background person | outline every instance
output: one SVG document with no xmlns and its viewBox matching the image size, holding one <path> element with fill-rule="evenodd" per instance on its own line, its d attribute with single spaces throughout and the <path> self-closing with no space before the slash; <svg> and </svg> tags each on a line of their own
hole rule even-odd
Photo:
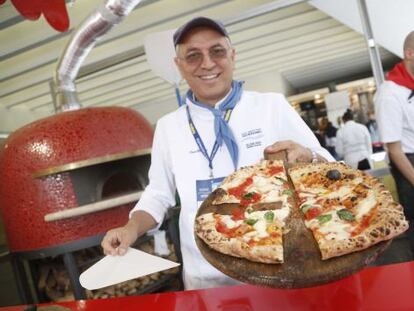
<svg viewBox="0 0 414 311">
<path fill-rule="evenodd" d="M 332 122 L 328 121 L 324 131 L 325 138 L 326 144 L 326 148 L 335 159 L 338 159 L 338 156 L 335 149 L 336 145 L 337 137 L 336 139 L 337 129 L 335 126 L 333 126 Z"/>
<path fill-rule="evenodd" d="M 391 171 L 396 183 L 400 202 L 404 207 L 406 216 L 412 224 L 414 220 L 414 110 L 414 31 L 409 33 L 404 42 L 404 57 L 403 61 L 399 63 L 388 73 L 386 81 L 379 88 L 375 100 L 376 115 L 381 139 L 385 146 L 390 162 Z M 412 248 L 414 251 L 414 244 L 412 241 Z"/>
<path fill-rule="evenodd" d="M 370 157 L 372 153 L 372 148 L 370 135 L 367 128 L 363 125 L 358 123 L 353 120 L 353 113 L 349 108 L 344 114 L 342 118 L 344 124 L 337 132 L 336 147 L 335 149 L 339 156 L 342 157 L 347 164 L 354 168 L 364 170 L 371 168 L 370 161 Z"/>
<path fill-rule="evenodd" d="M 382 143 L 380 138 L 378 129 L 378 125 L 375 118 L 375 113 L 371 111 L 368 115 L 369 120 L 366 124 L 366 125 L 371 136 L 371 140 L 373 149 L 373 153 L 384 151 L 383 147 L 383 143 Z"/>
<path fill-rule="evenodd" d="M 257 163 L 263 156 L 263 152 L 270 153 L 286 150 L 288 161 L 310 162 L 314 160 L 333 160 L 329 153 L 320 146 L 317 140 L 305 123 L 282 95 L 273 93 L 262 93 L 244 91 L 242 82 L 232 80 L 235 63 L 235 50 L 232 46 L 226 30 L 221 23 L 204 17 L 199 17 L 190 21 L 178 29 L 174 35 L 176 54 L 175 62 L 190 88 L 185 99 L 185 104 L 175 111 L 164 116 L 157 122 L 152 149 L 149 183 L 140 200 L 131 212 L 129 220 L 125 226 L 108 231 L 102 242 L 102 246 L 106 254 L 123 255 L 127 249 L 139 236 L 161 224 L 168 208 L 175 205 L 175 193 L 177 189 L 181 202 L 179 224 L 181 248 L 183 260 L 183 281 L 186 289 L 207 288 L 240 283 L 223 274 L 208 263 L 201 254 L 196 245 L 194 235 L 194 221 L 197 210 L 204 198 L 213 190 L 213 186 L 240 167 Z"/>
</svg>

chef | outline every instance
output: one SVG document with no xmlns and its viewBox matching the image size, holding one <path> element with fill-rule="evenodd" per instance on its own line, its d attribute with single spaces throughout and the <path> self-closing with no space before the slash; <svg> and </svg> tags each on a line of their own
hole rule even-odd
<svg viewBox="0 0 414 311">
<path fill-rule="evenodd" d="M 181 249 L 183 261 L 183 277 L 185 289 L 196 289 L 238 284 L 236 280 L 230 278 L 213 267 L 205 260 L 196 246 L 193 229 L 196 212 L 201 203 L 216 186 L 227 176 L 240 167 L 257 163 L 263 157 L 263 153 L 274 153 L 285 150 L 289 162 L 311 162 L 333 160 L 330 154 L 320 146 L 316 138 L 301 118 L 280 93 L 262 93 L 246 91 L 242 81 L 233 80 L 236 54 L 226 30 L 221 22 L 205 17 L 197 17 L 187 22 L 174 33 L 174 42 L 176 49 L 175 62 L 190 88 L 183 100 L 186 103 L 176 110 L 164 116 L 157 122 L 152 149 L 151 166 L 149 172 L 149 183 L 139 201 L 130 214 L 130 218 L 125 226 L 109 230 L 101 243 L 106 255 L 123 255 L 131 244 L 140 236 L 161 224 L 169 208 L 176 205 L 175 195 L 177 191 L 180 198 L 181 208 L 179 223 Z"/>
</svg>

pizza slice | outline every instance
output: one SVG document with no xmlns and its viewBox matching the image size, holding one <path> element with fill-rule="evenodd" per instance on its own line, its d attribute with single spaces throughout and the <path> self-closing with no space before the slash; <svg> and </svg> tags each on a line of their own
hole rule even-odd
<svg viewBox="0 0 414 311">
<path fill-rule="evenodd" d="M 305 217 L 305 224 L 312 232 L 322 254 L 322 260 L 364 249 L 382 241 L 391 239 L 409 228 L 401 206 L 393 201 L 392 196 L 378 180 L 363 172 L 355 170 L 344 164 L 336 162 L 337 163 L 323 163 L 303 165 L 289 169 L 289 173 L 299 198 L 299 207 Z"/>
<path fill-rule="evenodd" d="M 278 160 L 263 160 L 255 165 L 243 167 L 224 179 L 224 180 L 217 190 L 217 194 L 211 204 L 216 205 L 226 203 L 237 203 L 243 206 L 259 203 L 287 202 L 294 192 L 289 187 L 285 169 L 282 161 Z"/>
<path fill-rule="evenodd" d="M 245 258 L 251 261 L 266 263 L 283 263 L 283 230 L 285 225 L 285 221 L 289 214 L 289 206 L 284 206 L 283 208 L 275 210 L 256 210 L 250 206 L 242 209 L 242 212 L 233 212 L 232 215 L 223 215 L 215 213 L 209 213 L 196 217 L 195 232 L 210 248 L 222 253 L 237 257 Z"/>
</svg>

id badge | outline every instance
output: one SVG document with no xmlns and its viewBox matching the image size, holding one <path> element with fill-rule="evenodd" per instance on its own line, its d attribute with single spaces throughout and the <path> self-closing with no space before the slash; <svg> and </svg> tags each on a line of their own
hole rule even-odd
<svg viewBox="0 0 414 311">
<path fill-rule="evenodd" d="M 219 177 L 221 178 L 215 178 L 204 180 L 196 180 L 196 184 L 197 202 L 199 208 L 201 204 L 206 198 L 207 198 L 209 194 L 215 190 L 221 183 L 224 179 L 224 177 Z"/>
</svg>

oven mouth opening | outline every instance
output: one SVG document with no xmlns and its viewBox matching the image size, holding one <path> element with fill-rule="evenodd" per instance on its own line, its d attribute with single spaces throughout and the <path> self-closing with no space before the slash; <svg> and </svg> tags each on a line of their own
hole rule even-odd
<svg viewBox="0 0 414 311">
<path fill-rule="evenodd" d="M 116 197 L 121 195 L 144 190 L 147 182 L 143 175 L 138 172 L 133 172 L 122 170 L 124 171 L 118 171 L 109 176 L 102 184 L 98 186 L 97 192 L 97 196 L 98 200 L 101 200 Z"/>
</svg>

